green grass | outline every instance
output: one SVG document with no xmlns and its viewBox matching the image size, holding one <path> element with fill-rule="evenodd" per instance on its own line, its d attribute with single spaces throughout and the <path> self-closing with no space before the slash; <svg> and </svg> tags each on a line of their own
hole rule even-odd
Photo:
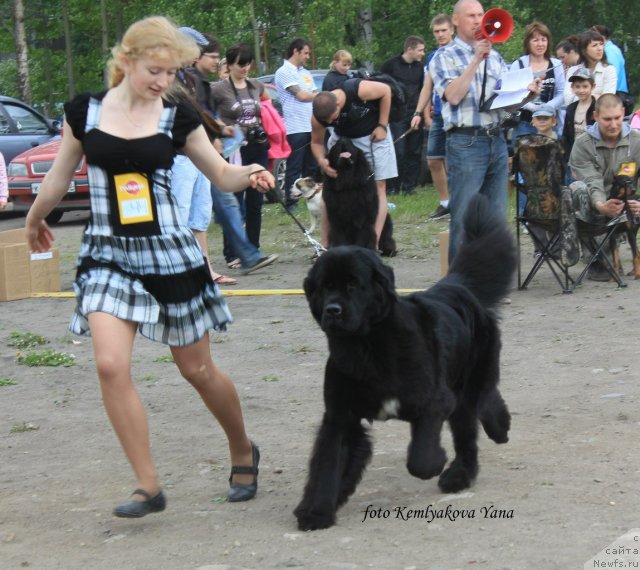
<svg viewBox="0 0 640 570">
<path fill-rule="evenodd" d="M 431 186 L 419 188 L 414 196 L 394 195 L 388 197 L 388 201 L 394 203 L 396 207 L 392 214 L 394 226 L 394 236 L 404 256 L 425 257 L 425 249 L 437 248 L 438 233 L 448 228 L 448 222 L 427 222 L 427 216 L 435 210 L 439 202 L 436 192 Z M 308 248 L 311 254 L 311 246 L 300 229 L 279 203 L 264 204 L 263 210 L 261 236 L 261 249 L 265 252 L 285 255 L 296 249 Z M 208 235 L 210 251 L 222 252 L 222 241 L 219 226 L 211 224 Z M 309 215 L 305 203 L 300 203 L 294 214 L 304 227 L 309 227 L 310 223 Z M 320 228 L 312 236 L 320 242 Z"/>
<path fill-rule="evenodd" d="M 19 383 L 15 380 L 11 378 L 0 378 L 0 387 L 5 386 L 13 386 L 18 384 Z"/>
<path fill-rule="evenodd" d="M 156 382 L 158 379 L 158 377 L 152 374 L 148 374 L 143 376 L 137 377 L 133 380 L 136 382 L 142 382 L 147 383 Z"/>
<path fill-rule="evenodd" d="M 174 363 L 175 361 L 172 355 L 171 354 L 167 354 L 158 357 L 154 359 L 154 362 L 161 363 Z"/>
<path fill-rule="evenodd" d="M 16 424 L 10 429 L 10 433 L 22 433 L 30 431 L 35 431 L 39 429 L 39 427 L 33 424 L 24 422 L 21 424 Z"/>
<path fill-rule="evenodd" d="M 14 331 L 10 333 L 9 338 L 8 346 L 20 349 L 25 349 L 34 348 L 41 345 L 46 344 L 49 342 L 45 337 L 26 332 L 22 333 Z"/>
<path fill-rule="evenodd" d="M 57 367 L 61 366 L 66 367 L 70 367 L 75 365 L 75 356 L 65 353 L 49 350 L 45 350 L 41 352 L 34 352 L 24 355 L 19 355 L 17 359 L 17 364 L 32 367 L 48 366 L 51 367 Z"/>
</svg>

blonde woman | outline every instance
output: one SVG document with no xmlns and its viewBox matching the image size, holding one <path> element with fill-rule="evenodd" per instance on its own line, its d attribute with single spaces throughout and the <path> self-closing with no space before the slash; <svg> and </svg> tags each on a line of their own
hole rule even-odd
<svg viewBox="0 0 640 570">
<path fill-rule="evenodd" d="M 337 88 L 340 88 L 344 82 L 349 78 L 349 72 L 353 62 L 351 53 L 343 49 L 339 49 L 333 56 L 330 66 L 330 70 L 325 77 L 322 86 L 322 91 L 330 91 Z"/>
<path fill-rule="evenodd" d="M 227 435 L 232 465 L 228 501 L 244 501 L 256 495 L 259 451 L 246 434 L 238 395 L 229 377 L 212 362 L 209 345 L 209 330 L 223 330 L 232 317 L 212 278 L 196 238 L 182 220 L 170 189 L 173 156 L 180 149 L 220 190 L 237 191 L 248 185 L 263 190 L 274 185 L 273 177 L 258 164 L 241 167 L 228 165 L 212 147 L 194 107 L 189 103 L 171 102 L 165 97 L 179 69 L 199 56 L 197 45 L 163 17 L 150 17 L 133 24 L 113 51 L 110 88 L 102 93 L 80 96 L 66 104 L 62 147 L 27 217 L 26 232 L 31 249 L 38 252 L 49 250 L 54 237 L 44 219 L 65 194 L 81 155 L 86 155 L 91 187 L 91 219 L 83 234 L 75 284 L 77 305 L 69 326 L 72 333 L 91 334 L 105 409 L 134 472 L 137 484 L 131 499 L 115 507 L 114 514 L 120 517 L 139 517 L 164 510 L 166 502 L 151 453 L 147 420 L 141 400 L 133 384 L 130 371 L 135 332 L 169 346 L 180 373 L 191 383 Z"/>
</svg>

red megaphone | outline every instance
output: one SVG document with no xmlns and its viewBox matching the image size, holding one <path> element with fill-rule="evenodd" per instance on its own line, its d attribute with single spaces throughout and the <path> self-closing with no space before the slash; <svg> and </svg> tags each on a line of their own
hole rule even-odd
<svg viewBox="0 0 640 570">
<path fill-rule="evenodd" d="M 485 13 L 483 17 L 479 28 L 476 33 L 477 39 L 487 39 L 492 42 L 499 43 L 507 41 L 511 35 L 514 27 L 513 18 L 509 12 L 500 8 L 492 8 Z"/>
</svg>

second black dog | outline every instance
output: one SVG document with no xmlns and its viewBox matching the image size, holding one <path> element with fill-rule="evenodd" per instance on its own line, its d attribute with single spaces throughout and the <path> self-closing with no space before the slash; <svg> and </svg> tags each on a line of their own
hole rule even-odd
<svg viewBox="0 0 640 570">
<path fill-rule="evenodd" d="M 323 199 L 326 207 L 329 224 L 329 247 L 342 245 L 355 245 L 376 250 L 375 222 L 379 206 L 376 184 L 369 164 L 363 152 L 359 149 L 347 138 L 341 138 L 330 149 L 327 157 L 330 165 L 338 174 L 337 178 L 325 176 L 323 187 Z M 393 230 L 391 217 L 387 214 L 378 246 L 383 256 L 394 256 L 397 252 L 395 241 L 392 236 Z"/>
</svg>

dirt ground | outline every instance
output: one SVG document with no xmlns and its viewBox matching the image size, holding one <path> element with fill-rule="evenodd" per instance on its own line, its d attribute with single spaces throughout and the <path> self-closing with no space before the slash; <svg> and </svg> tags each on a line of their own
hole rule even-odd
<svg viewBox="0 0 640 570">
<path fill-rule="evenodd" d="M 224 503 L 229 468 L 225 437 L 172 364 L 157 360 L 168 354 L 166 347 L 138 338 L 132 372 L 148 410 L 154 453 L 169 502 L 167 511 L 138 520 L 114 519 L 110 509 L 130 493 L 135 483 L 102 408 L 89 339 L 68 336 L 65 329 L 75 300 L 66 298 L 31 299 L 0 304 L 0 378 L 16 379 L 16 385 L 0 386 L 0 568 L 214 570 L 299 568 L 304 569 L 577 569 L 613 540 L 640 524 L 638 431 L 640 424 L 640 357 L 636 346 L 640 281 L 618 290 L 614 284 L 588 282 L 574 294 L 563 295 L 544 269 L 528 291 L 513 291 L 503 309 L 502 392 L 514 417 L 510 442 L 500 447 L 481 434 L 479 477 L 470 491 L 445 497 L 435 482 L 413 479 L 404 468 L 409 426 L 395 421 L 374 424 L 374 456 L 361 484 L 330 530 L 299 533 L 292 510 L 300 499 L 313 437 L 322 413 L 321 389 L 327 346 L 301 295 L 230 296 L 228 300 L 236 321 L 226 333 L 215 335 L 210 343 L 215 360 L 235 378 L 249 431 L 262 450 L 258 499 L 242 504 Z M 309 248 L 302 241 L 272 267 L 243 278 L 235 289 L 298 289 L 309 265 Z M 30 368 L 16 364 L 16 350 L 6 345 L 11 331 L 41 334 L 50 341 L 48 348 L 74 354 L 77 365 L 67 368 Z M 436 247 L 419 256 L 401 254 L 391 261 L 399 288 L 426 288 L 438 278 L 439 264 Z M 82 214 L 57 227 L 63 265 L 63 289 L 69 291 L 82 223 Z M 438 518 L 407 518 L 410 509 L 437 514 Z M 0 220 L 0 230 L 21 226 L 23 219 Z M 445 448 L 452 454 L 448 431 L 444 436 Z"/>
</svg>

